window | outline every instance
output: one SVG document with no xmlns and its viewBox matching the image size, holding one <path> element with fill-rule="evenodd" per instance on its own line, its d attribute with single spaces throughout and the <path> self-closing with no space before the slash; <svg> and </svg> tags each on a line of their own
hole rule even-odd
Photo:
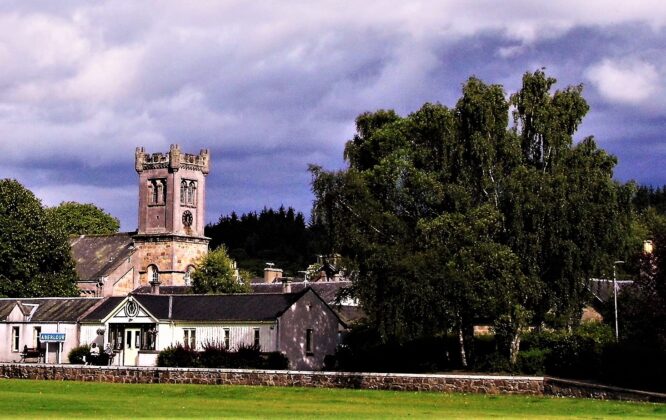
<svg viewBox="0 0 666 420">
<path fill-rule="evenodd" d="M 181 181 L 180 190 L 180 201 L 181 205 L 186 204 L 187 196 L 187 181 L 183 180 Z"/>
<path fill-rule="evenodd" d="M 188 266 L 184 275 L 184 282 L 186 286 L 190 286 L 191 284 L 192 273 L 193 273 L 195 269 L 194 268 L 193 266 Z"/>
<path fill-rule="evenodd" d="M 260 344 L 260 330 L 259 328 L 255 328 L 254 331 L 254 344 L 255 346 L 259 346 Z"/>
<path fill-rule="evenodd" d="M 227 351 L 230 347 L 230 330 L 227 328 L 225 328 L 224 331 L 224 346 Z"/>
<path fill-rule="evenodd" d="M 40 348 L 41 346 L 40 335 L 41 331 L 41 327 L 34 327 L 33 332 L 33 347 L 36 348 Z"/>
<path fill-rule="evenodd" d="M 184 344 L 185 347 L 189 347 L 191 349 L 196 349 L 196 330 L 193 328 L 187 328 L 183 330 L 184 332 L 184 336 L 183 340 Z"/>
<path fill-rule="evenodd" d="M 159 272 L 158 268 L 154 265 L 150 265 L 149 267 L 148 265 L 148 280 L 152 283 L 159 283 Z"/>
<path fill-rule="evenodd" d="M 12 328 L 12 351 L 15 352 L 19 352 L 20 328 L 21 327 L 15 326 L 13 327 Z"/>
<path fill-rule="evenodd" d="M 313 354 L 314 350 L 313 349 L 313 329 L 307 329 L 306 332 L 306 341 L 305 346 L 307 355 L 308 354 Z"/>
<path fill-rule="evenodd" d="M 157 331 L 154 324 L 146 326 L 142 326 L 141 333 L 142 337 L 141 342 L 142 343 L 141 348 L 143 350 L 155 350 L 156 346 L 156 341 Z"/>
<path fill-rule="evenodd" d="M 189 185 L 188 200 L 188 204 L 192 205 L 192 206 L 196 205 L 196 183 L 192 180 Z"/>
<path fill-rule="evenodd" d="M 164 204 L 166 200 L 166 180 L 162 179 L 153 179 L 148 181 L 149 203 L 153 205 L 157 205 Z"/>
</svg>

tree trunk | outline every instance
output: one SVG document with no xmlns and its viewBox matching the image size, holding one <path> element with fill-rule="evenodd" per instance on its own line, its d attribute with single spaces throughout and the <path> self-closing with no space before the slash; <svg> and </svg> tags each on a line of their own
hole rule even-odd
<svg viewBox="0 0 666 420">
<path fill-rule="evenodd" d="M 517 361 L 517 357 L 518 355 L 521 338 L 520 334 L 518 330 L 517 330 L 513 333 L 512 338 L 510 344 L 510 361 L 512 365 L 515 365 Z"/>
<path fill-rule="evenodd" d="M 460 351 L 461 363 L 464 368 L 467 368 L 468 365 L 466 356 L 463 329 L 462 324 L 460 324 L 458 330 L 458 335 Z"/>
</svg>

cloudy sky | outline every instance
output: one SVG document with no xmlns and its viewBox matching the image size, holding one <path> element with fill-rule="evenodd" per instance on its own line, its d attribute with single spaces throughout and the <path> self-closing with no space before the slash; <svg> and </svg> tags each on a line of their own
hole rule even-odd
<svg viewBox="0 0 666 420">
<path fill-rule="evenodd" d="M 356 114 L 389 107 L 404 115 L 416 110 L 426 101 L 454 105 L 462 84 L 471 74 L 514 92 L 524 72 L 546 67 L 547 74 L 557 78 L 559 87 L 583 82 L 591 109 L 576 138 L 594 135 L 601 146 L 619 157 L 615 178 L 656 185 L 666 185 L 666 2 L 662 1 L 391 1 L 178 1 L 1 1 L 0 12 L 0 177 L 16 178 L 50 206 L 66 200 L 92 202 L 120 218 L 124 231 L 136 229 L 137 176 L 133 164 L 135 146 L 144 146 L 148 152 L 166 152 L 172 142 L 191 154 L 208 147 L 212 155 L 212 170 L 208 180 L 207 220 L 212 221 L 232 210 L 243 212 L 284 204 L 309 214 L 311 199 L 307 163 L 340 169 L 344 142 L 353 135 Z"/>
</svg>

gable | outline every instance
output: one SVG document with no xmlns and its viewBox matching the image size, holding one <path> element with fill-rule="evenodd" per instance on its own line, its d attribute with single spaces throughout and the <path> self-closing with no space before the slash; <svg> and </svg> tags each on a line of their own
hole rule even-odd
<svg viewBox="0 0 666 420">
<path fill-rule="evenodd" d="M 101 320 L 102 322 L 117 323 L 153 323 L 159 320 L 151 314 L 145 307 L 132 296 L 123 299 L 123 300 Z"/>
</svg>

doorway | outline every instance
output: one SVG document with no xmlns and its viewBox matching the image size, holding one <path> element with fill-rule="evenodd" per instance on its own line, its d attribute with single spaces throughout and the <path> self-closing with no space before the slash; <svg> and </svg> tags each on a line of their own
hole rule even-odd
<svg viewBox="0 0 666 420">
<path fill-rule="evenodd" d="M 137 328 L 125 328 L 125 336 L 123 364 L 127 366 L 137 366 L 139 350 L 141 349 L 141 329 Z"/>
</svg>

